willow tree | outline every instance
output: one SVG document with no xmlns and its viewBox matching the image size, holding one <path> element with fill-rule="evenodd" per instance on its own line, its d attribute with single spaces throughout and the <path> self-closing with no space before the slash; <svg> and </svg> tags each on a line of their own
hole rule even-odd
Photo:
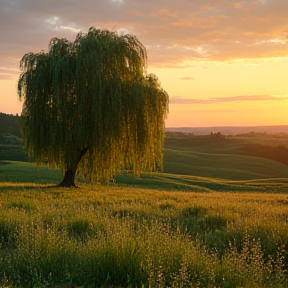
<svg viewBox="0 0 288 288">
<path fill-rule="evenodd" d="M 22 130 L 24 145 L 28 153 L 32 155 L 38 165 L 46 163 L 50 166 L 63 169 L 63 179 L 59 186 L 75 186 L 75 176 L 78 169 L 96 181 L 106 181 L 115 175 L 120 169 L 130 167 L 138 176 L 142 170 L 148 171 L 161 170 L 163 157 L 162 153 L 164 134 L 164 121 L 166 116 L 168 104 L 168 95 L 162 88 L 156 76 L 147 73 L 147 56 L 145 48 L 134 35 L 120 35 L 115 32 L 100 30 L 91 27 L 87 33 L 79 33 L 74 42 L 56 38 L 51 39 L 48 52 L 30 53 L 24 55 L 20 63 L 21 73 L 18 83 L 18 92 L 20 99 L 24 99 L 22 115 Z"/>
</svg>

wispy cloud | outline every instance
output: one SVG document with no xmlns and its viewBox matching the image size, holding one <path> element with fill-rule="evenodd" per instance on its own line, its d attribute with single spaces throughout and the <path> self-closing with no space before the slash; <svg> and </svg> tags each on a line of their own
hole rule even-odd
<svg viewBox="0 0 288 288">
<path fill-rule="evenodd" d="M 180 78 L 176 78 L 174 79 L 183 80 L 193 80 L 196 78 L 192 77 L 178 77 Z"/>
<path fill-rule="evenodd" d="M 211 104 L 216 103 L 225 102 L 256 101 L 281 101 L 285 100 L 288 101 L 288 96 L 282 96 L 262 95 L 244 95 L 242 96 L 221 97 L 212 98 L 208 99 L 192 99 L 180 97 L 171 97 L 170 100 L 170 104 Z"/>
<path fill-rule="evenodd" d="M 2 66 L 0 66 L 0 79 L 7 80 L 12 79 L 18 76 L 19 76 L 19 70 L 18 68 L 14 68 Z"/>
<path fill-rule="evenodd" d="M 82 0 L 80 8 L 71 0 L 71 5 L 67 5 L 67 1 L 59 0 L 41 1 L 25 0 L 1 0 L 0 19 L 1 35 L 0 62 L 9 57 L 19 57 L 28 52 L 36 52 L 47 48 L 49 40 L 53 37 L 66 38 L 72 41 L 79 30 L 85 31 L 92 26 L 100 28 L 130 32 L 137 35 L 139 39 L 148 49 L 149 65 L 160 66 L 178 66 L 187 61 L 205 60 L 210 61 L 235 61 L 239 59 L 265 59 L 271 57 L 287 57 L 288 23 L 287 18 L 288 0 L 254 0 L 246 1 L 212 0 L 194 1 L 190 0 L 164 1 L 120 0 Z M 10 47 L 14 47 L 11 51 Z"/>
</svg>

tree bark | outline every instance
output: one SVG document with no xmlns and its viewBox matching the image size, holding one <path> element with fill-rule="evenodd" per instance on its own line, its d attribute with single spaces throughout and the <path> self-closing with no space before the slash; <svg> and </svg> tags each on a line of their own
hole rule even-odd
<svg viewBox="0 0 288 288">
<path fill-rule="evenodd" d="M 74 171 L 71 169 L 67 169 L 65 172 L 64 176 L 61 182 L 58 186 L 59 187 L 78 187 L 75 184 L 75 180 L 76 170 Z"/>
<path fill-rule="evenodd" d="M 78 156 L 76 165 L 74 165 L 72 166 L 76 168 L 71 168 L 68 166 L 65 171 L 64 176 L 61 182 L 56 186 L 59 187 L 77 187 L 75 183 L 75 178 L 78 165 L 82 158 L 88 150 L 88 148 L 86 148 L 81 151 L 80 152 Z"/>
</svg>

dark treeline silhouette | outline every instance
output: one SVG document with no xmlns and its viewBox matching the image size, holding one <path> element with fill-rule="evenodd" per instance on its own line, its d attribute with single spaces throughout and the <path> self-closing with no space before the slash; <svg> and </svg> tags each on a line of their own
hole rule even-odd
<svg viewBox="0 0 288 288">
<path fill-rule="evenodd" d="M 20 116 L 17 115 L 15 116 L 11 114 L 11 115 L 0 112 L 0 138 L 4 138 L 3 137 L 3 136 L 12 135 L 16 136 L 19 138 L 21 138 L 20 122 Z"/>
<path fill-rule="evenodd" d="M 8 160 L 27 161 L 29 160 L 28 156 L 24 153 L 21 140 L 20 117 L 17 115 L 11 115 L 0 112 L 0 160 Z M 283 145 L 271 146 L 260 144 L 244 144 L 242 151 L 243 155 L 261 157 L 266 158 L 283 163 L 288 165 L 288 147 Z M 197 145 L 219 139 L 225 139 L 225 136 L 220 133 L 212 133 L 209 135 L 196 136 L 191 133 L 175 132 L 166 132 L 166 138 L 171 139 L 171 138 L 178 139 L 182 141 L 189 141 L 192 149 L 193 144 Z M 246 134 L 242 134 L 236 135 L 243 137 L 252 137 L 263 136 L 267 133 L 248 133 Z M 279 133 L 273 137 L 287 137 L 287 134 L 283 134 Z M 5 144 L 10 147 L 4 147 L 4 144 Z"/>
<path fill-rule="evenodd" d="M 221 140 L 225 139 L 225 136 L 220 133 L 222 132 L 219 132 L 215 133 L 211 132 L 210 137 L 210 139 L 218 141 Z"/>
<path fill-rule="evenodd" d="M 24 152 L 23 145 L 21 138 L 20 120 L 20 116 L 2 113 L 0 111 L 0 160 L 19 161 L 29 161 L 28 155 Z"/>
</svg>

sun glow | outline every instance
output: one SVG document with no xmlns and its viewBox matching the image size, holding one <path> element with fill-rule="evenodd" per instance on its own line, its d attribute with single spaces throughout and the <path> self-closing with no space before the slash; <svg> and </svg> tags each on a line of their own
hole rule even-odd
<svg viewBox="0 0 288 288">
<path fill-rule="evenodd" d="M 184 0 L 170 1 L 136 1 L 114 0 L 102 1 L 100 6 L 95 3 L 83 1 L 81 8 L 71 5 L 67 6 L 65 1 L 53 0 L 48 3 L 41 1 L 35 6 L 29 6 L 15 5 L 20 0 L 4 2 L 0 10 L 2 43 L 0 49 L 0 112 L 21 114 L 22 105 L 17 98 L 17 80 L 20 60 L 25 53 L 46 50 L 48 41 L 55 37 L 60 39 L 65 38 L 71 41 L 79 31 L 86 31 L 91 26 L 124 34 L 135 35 L 147 49 L 148 61 L 148 73 L 156 74 L 170 97 L 170 112 L 166 124 L 170 126 L 180 125 L 205 126 L 220 122 L 224 125 L 258 125 L 287 124 L 287 101 L 277 99 L 288 95 L 288 43 L 287 0 L 277 0 L 277 5 L 274 0 L 232 1 L 191 1 Z M 50 10 L 57 5 L 57 13 Z M 25 13 L 26 17 L 16 17 L 21 14 Z"/>
<path fill-rule="evenodd" d="M 204 62 L 194 63 L 194 67 L 178 68 L 156 68 L 150 69 L 158 75 L 170 96 L 170 112 L 165 125 L 169 127 L 186 126 L 210 126 L 219 125 L 223 126 L 238 125 L 279 125 L 288 123 L 287 113 L 288 105 L 288 87 L 287 83 L 288 67 L 288 58 L 278 58 L 268 59 L 261 61 L 249 61 L 239 60 L 232 63 L 222 62 Z M 173 100 L 181 98 L 181 104 L 177 101 Z"/>
</svg>

